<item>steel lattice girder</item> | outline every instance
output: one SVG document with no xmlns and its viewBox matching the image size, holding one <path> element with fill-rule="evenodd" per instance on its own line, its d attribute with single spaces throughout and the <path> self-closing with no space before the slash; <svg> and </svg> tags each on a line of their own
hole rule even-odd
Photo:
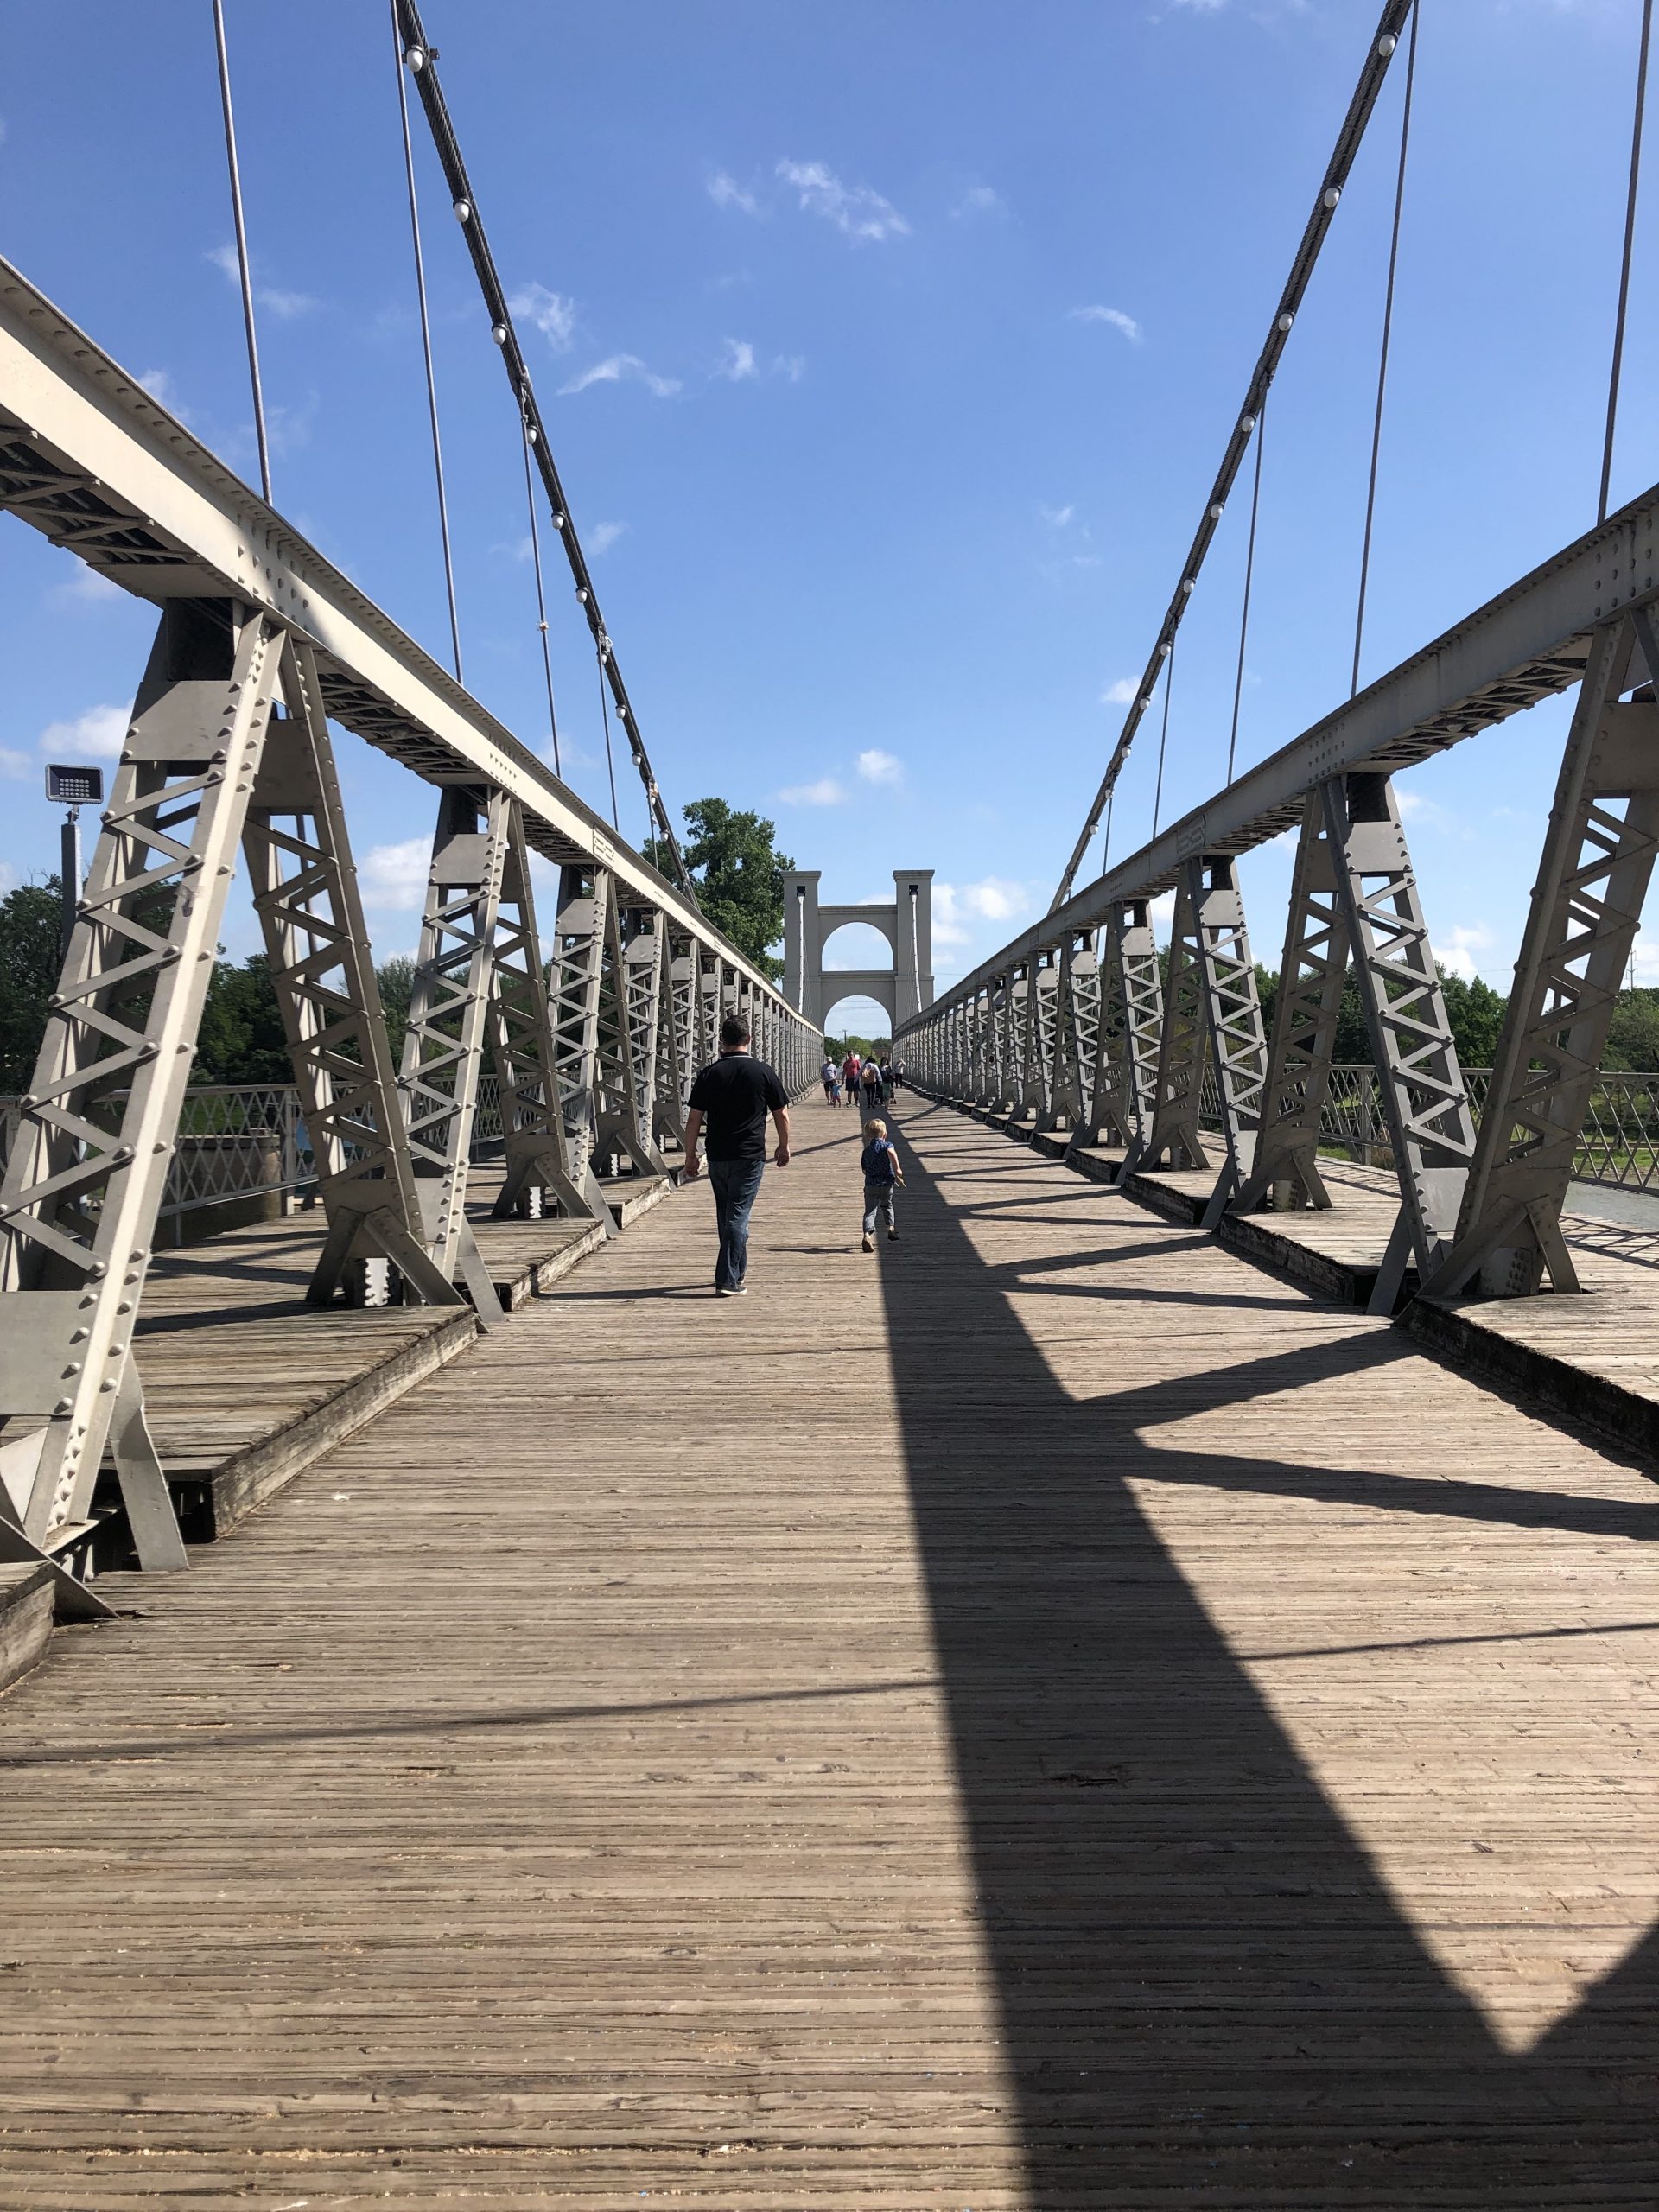
<svg viewBox="0 0 1659 2212">
<path fill-rule="evenodd" d="M 1601 632 L 1595 642 L 1560 772 L 1545 847 L 1452 1248 L 1423 1287 L 1433 1296 L 1452 1296 L 1477 1274 L 1486 1293 L 1509 1296 L 1535 1291 L 1547 1264 L 1558 1293 L 1580 1287 L 1558 1220 L 1659 845 L 1659 706 L 1650 696 L 1659 649 L 1649 616 L 1640 613 Z M 1621 703 L 1637 647 L 1649 675 L 1645 696 Z"/>
<path fill-rule="evenodd" d="M 1177 1170 L 1207 1168 L 1211 1163 L 1199 1131 L 1203 1083 L 1209 1044 L 1204 976 L 1204 951 L 1199 903 L 1203 893 L 1201 861 L 1182 868 L 1177 891 L 1169 949 L 1167 988 L 1151 1135 L 1145 1161 L 1152 1168 L 1166 1164 Z"/>
<path fill-rule="evenodd" d="M 502 790 L 522 804 L 528 842 L 550 859 L 612 868 L 625 899 L 652 906 L 741 970 L 754 990 L 804 1030 L 799 1016 L 681 894 L 385 614 L 12 267 L 0 259 L 0 506 L 75 552 L 124 588 L 155 602 L 232 598 L 265 613 L 312 646 L 329 717 L 434 783 L 469 782 Z"/>
<path fill-rule="evenodd" d="M 1307 793 L 1333 776 L 1361 770 L 1389 772 L 1424 760 L 1575 683 L 1582 677 L 1592 631 L 1624 610 L 1659 597 L 1659 491 L 1657 486 L 1546 562 L 1077 893 L 937 998 L 931 1014 L 1059 940 L 1067 929 L 1084 931 L 1103 925 L 1116 902 L 1156 894 L 1174 884 L 1183 862 L 1193 855 L 1243 853 L 1300 822 Z"/>
</svg>

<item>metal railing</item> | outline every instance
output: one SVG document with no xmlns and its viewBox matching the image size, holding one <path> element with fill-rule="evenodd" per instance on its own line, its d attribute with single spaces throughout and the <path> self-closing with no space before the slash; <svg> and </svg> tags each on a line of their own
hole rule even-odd
<svg viewBox="0 0 1659 2212">
<path fill-rule="evenodd" d="M 315 1165 L 297 1093 L 292 1085 L 196 1085 L 188 1093 L 160 1217 L 164 1219 L 265 1194 L 278 1198 L 305 1194 L 316 1182 Z M 499 1156 L 505 1141 L 497 1077 L 481 1075 L 470 1152 L 474 1163 Z M 20 1100 L 13 1096 L 0 1097 L 0 1171 L 3 1171 L 20 1122 Z M 126 1094 L 116 1092 L 108 1100 L 112 1128 Z"/>
<path fill-rule="evenodd" d="M 1593 1090 L 1573 1161 L 1573 1180 L 1642 1191 L 1659 1188 L 1659 1074 L 1603 1071 Z M 1392 1158 L 1378 1071 L 1368 1064 L 1338 1064 L 1332 1068 L 1331 1087 L 1321 1123 L 1322 1143 L 1343 1149 L 1364 1165 L 1389 1165 Z M 1478 1127 L 1492 1077 L 1490 1068 L 1465 1068 L 1462 1071 L 1474 1121 Z M 1206 1128 L 1221 1128 L 1220 1103 L 1213 1067 L 1205 1067 L 1201 1118 Z"/>
</svg>

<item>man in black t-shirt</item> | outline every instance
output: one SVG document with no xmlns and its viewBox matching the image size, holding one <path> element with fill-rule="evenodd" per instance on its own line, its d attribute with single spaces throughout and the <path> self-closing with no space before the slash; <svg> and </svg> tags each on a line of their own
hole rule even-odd
<svg viewBox="0 0 1659 2212">
<path fill-rule="evenodd" d="M 750 1054 L 750 1027 L 741 1016 L 732 1014 L 721 1022 L 720 1057 L 696 1075 L 689 1097 L 685 1136 L 685 1177 L 693 1180 L 701 1170 L 696 1147 L 706 1121 L 708 1173 L 715 1197 L 719 1241 L 715 1283 L 717 1296 L 738 1295 L 744 1292 L 749 1217 L 764 1174 L 766 1116 L 771 1111 L 776 1131 L 775 1165 L 783 1168 L 791 1157 L 787 1094 L 774 1070 Z"/>
</svg>

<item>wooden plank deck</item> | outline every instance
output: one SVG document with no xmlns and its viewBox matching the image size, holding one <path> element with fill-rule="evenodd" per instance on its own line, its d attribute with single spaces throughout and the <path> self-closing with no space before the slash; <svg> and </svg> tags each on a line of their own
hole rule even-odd
<svg viewBox="0 0 1659 2212">
<path fill-rule="evenodd" d="M 684 1192 L 401 1400 L 181 1577 L 122 1585 L 144 1617 L 70 1632 L 0 1704 L 0 2205 L 57 2211 L 460 2206 L 611 2212 L 662 2199 L 717 2212 L 1069 2212 L 1069 2208 L 1633 2208 L 1659 2202 L 1659 1493 L 1647 1474 L 1456 1375 L 1389 1326 L 1330 1305 L 946 1109 L 904 1105 L 903 1242 L 859 1255 L 854 1117 L 804 1105 L 798 1160 L 762 1192 L 749 1296 L 714 1302 L 707 1189 Z"/>
<path fill-rule="evenodd" d="M 321 1247 L 325 1223 L 318 1209 L 241 1228 L 160 1255 L 152 1270 L 134 1340 L 153 1434 L 193 1540 L 222 1535 L 291 1478 L 476 1339 L 477 1325 L 470 1307 L 310 1308 L 303 1296 Z M 503 1306 L 510 1312 L 545 1290 L 603 1241 L 600 1229 L 558 1219 L 493 1222 L 487 1215 L 501 1176 L 488 1167 L 473 1175 L 467 1207 Z M 653 1204 L 664 1186 L 653 1179 L 642 1202 Z M 628 1193 L 630 1208 L 639 1209 L 641 1195 Z"/>
</svg>

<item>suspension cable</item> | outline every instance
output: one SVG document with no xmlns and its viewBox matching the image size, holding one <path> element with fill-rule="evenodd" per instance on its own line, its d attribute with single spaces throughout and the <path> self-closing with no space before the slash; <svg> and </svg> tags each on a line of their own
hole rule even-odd
<svg viewBox="0 0 1659 2212">
<path fill-rule="evenodd" d="M 1608 507 L 1630 276 L 1654 0 L 1643 0 L 1636 86 L 1625 221 L 1598 507 L 1598 524 L 1605 520 Z"/>
<path fill-rule="evenodd" d="M 1155 840 L 1160 818 L 1161 791 L 1168 733 L 1175 660 L 1175 645 L 1172 639 L 1164 666 L 1164 694 L 1162 708 L 1162 723 L 1159 752 L 1151 835 Z"/>
<path fill-rule="evenodd" d="M 521 399 L 521 426 L 525 485 L 539 632 L 556 774 L 562 775 L 561 754 L 550 657 L 550 652 L 531 452 L 535 433 L 527 411 Z"/>
<path fill-rule="evenodd" d="M 262 490 L 266 505 L 271 505 L 272 489 L 268 440 L 257 341 L 254 302 L 235 130 L 226 39 L 222 0 L 212 0 L 224 130 Z"/>
<path fill-rule="evenodd" d="M 1243 594 L 1234 699 L 1232 706 L 1226 783 L 1232 784 L 1241 710 L 1257 534 L 1264 449 L 1267 407 L 1265 398 L 1257 422 L 1252 493 Z"/>
<path fill-rule="evenodd" d="M 610 791 L 613 826 L 620 836 L 620 812 L 616 786 L 606 670 L 611 650 L 608 637 L 601 631 L 595 641 L 600 679 L 600 689 L 606 758 Z"/>
<path fill-rule="evenodd" d="M 491 320 L 491 327 L 518 404 L 530 414 L 535 461 L 594 639 L 606 633 L 591 577 L 575 530 L 510 308 L 492 254 L 439 81 L 435 54 L 428 43 L 416 0 L 391 0 L 404 57 L 414 74 L 423 110 Z M 619 721 L 624 727 L 662 844 L 671 861 L 671 879 L 695 909 L 698 896 L 649 760 L 613 648 L 602 657 L 602 668 Z"/>
<path fill-rule="evenodd" d="M 440 529 L 456 680 L 462 681 L 461 657 L 454 570 L 440 434 L 439 418 L 414 162 L 404 75 L 403 41 L 398 23 L 397 0 L 391 1 L 407 188 L 428 398 Z"/>
<path fill-rule="evenodd" d="M 1386 0 L 1353 96 L 1247 389 L 1243 408 L 1236 420 L 1179 579 L 1103 777 L 1048 911 L 1054 912 L 1066 899 L 1150 701 L 1164 650 L 1172 641 L 1190 600 L 1311 278 L 1413 0 Z"/>
<path fill-rule="evenodd" d="M 1357 693 L 1375 515 L 1381 441 L 1390 348 L 1398 257 L 1407 172 L 1421 4 L 1412 11 L 1402 113 L 1400 142 L 1389 257 L 1362 549 L 1350 696 Z"/>
</svg>

